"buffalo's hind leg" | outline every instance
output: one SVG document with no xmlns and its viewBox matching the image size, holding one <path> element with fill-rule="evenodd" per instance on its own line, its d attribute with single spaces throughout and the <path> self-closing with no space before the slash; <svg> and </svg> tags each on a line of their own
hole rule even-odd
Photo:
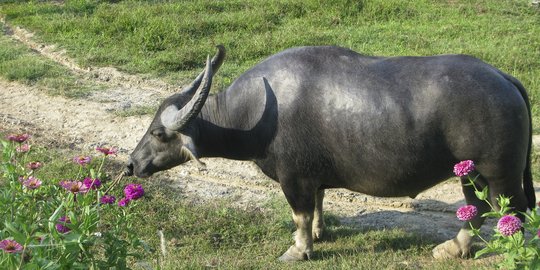
<svg viewBox="0 0 540 270">
<path fill-rule="evenodd" d="M 315 205 L 314 218 L 312 228 L 312 234 L 314 241 L 316 241 L 322 239 L 323 233 L 325 226 L 323 216 L 323 201 L 325 192 L 324 189 L 319 189 L 316 196 Z"/>
<path fill-rule="evenodd" d="M 293 220 L 296 226 L 295 240 L 295 244 L 290 247 L 279 259 L 282 261 L 298 261 L 310 259 L 313 252 L 313 236 L 312 232 L 316 199 L 317 188 L 311 185 L 311 181 L 305 179 L 297 181 L 293 180 L 289 181 L 285 180 L 280 181 L 281 186 L 288 202 L 292 209 Z"/>
<path fill-rule="evenodd" d="M 467 185 L 469 181 L 466 177 L 462 177 L 461 180 L 463 186 L 463 190 L 467 204 L 475 205 L 478 209 L 477 215 L 471 220 L 465 223 L 455 238 L 447 241 L 437 246 L 433 251 L 434 258 L 448 258 L 465 257 L 469 255 L 472 242 L 472 237 L 470 233 L 471 229 L 471 225 L 476 229 L 481 227 L 485 219 L 481 217 L 483 213 L 490 211 L 489 205 L 476 197 L 473 186 Z M 482 190 L 487 184 L 489 189 L 489 202 L 499 211 L 499 206 L 497 202 L 498 195 L 503 195 L 510 199 L 510 206 L 514 213 L 525 212 L 527 208 L 527 199 L 522 188 L 520 174 L 516 173 L 512 178 L 508 176 L 504 177 L 491 176 L 483 177 L 484 174 L 478 177 L 476 181 L 477 189 Z M 521 213 L 516 215 L 523 220 Z M 489 183 L 485 179 L 489 179 Z"/>
<path fill-rule="evenodd" d="M 482 225 L 485 219 L 482 215 L 490 210 L 489 205 L 476 197 L 474 187 L 470 183 L 467 177 L 461 177 L 462 188 L 467 204 L 476 206 L 478 210 L 477 215 L 471 220 L 469 222 L 465 222 L 456 237 L 436 246 L 433 250 L 433 256 L 438 259 L 453 258 L 462 258 L 467 257 L 470 253 L 470 248 L 472 243 L 471 226 L 475 228 L 480 228 Z M 487 185 L 483 177 L 479 176 L 476 181 L 476 186 L 480 191 Z"/>
</svg>

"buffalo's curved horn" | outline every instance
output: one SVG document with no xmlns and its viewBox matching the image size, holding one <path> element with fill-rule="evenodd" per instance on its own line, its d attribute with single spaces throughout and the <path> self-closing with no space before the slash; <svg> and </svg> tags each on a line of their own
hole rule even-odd
<svg viewBox="0 0 540 270">
<path fill-rule="evenodd" d="M 179 110 L 172 106 L 168 107 L 162 114 L 161 119 L 164 126 L 169 129 L 177 131 L 181 131 L 186 125 L 188 123 L 199 114 L 208 96 L 211 86 L 213 73 L 212 68 L 210 57 L 207 57 L 206 65 L 203 77 L 204 82 L 202 86 L 198 88 L 194 96 L 183 108 Z"/>
<path fill-rule="evenodd" d="M 214 73 L 218 71 L 224 60 L 226 53 L 226 51 L 223 45 L 217 45 L 216 47 L 218 50 L 212 59 L 211 65 Z M 203 70 L 190 85 L 187 86 L 182 89 L 181 93 L 192 96 L 199 87 L 204 75 L 205 71 Z"/>
</svg>

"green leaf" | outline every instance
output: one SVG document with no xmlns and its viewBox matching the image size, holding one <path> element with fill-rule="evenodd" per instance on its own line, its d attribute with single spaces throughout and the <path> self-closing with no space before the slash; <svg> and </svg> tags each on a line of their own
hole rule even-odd
<svg viewBox="0 0 540 270">
<path fill-rule="evenodd" d="M 472 228 L 472 225 L 471 228 L 470 233 L 472 236 L 476 235 L 480 235 L 480 229 L 478 228 Z"/>
<path fill-rule="evenodd" d="M 476 195 L 478 199 L 485 201 L 487 200 L 488 196 L 488 188 L 487 186 L 481 191 L 475 191 L 475 195 Z"/>
<path fill-rule="evenodd" d="M 480 250 L 475 253 L 474 259 L 477 259 L 482 256 L 489 253 L 493 252 L 492 248 L 486 247 Z"/>
<path fill-rule="evenodd" d="M 13 238 L 18 242 L 24 242 L 26 239 L 25 235 L 16 228 L 15 227 L 12 223 L 5 221 L 4 225 L 6 230 L 10 233 Z"/>
<path fill-rule="evenodd" d="M 27 270 L 36 270 L 40 269 L 40 266 L 36 263 L 28 263 L 24 265 L 24 269 Z"/>
<path fill-rule="evenodd" d="M 49 217 L 48 222 L 49 231 L 51 232 L 55 232 L 56 231 L 55 228 L 57 222 L 60 216 L 60 213 L 64 206 L 64 202 L 62 202 L 56 209 L 53 214 Z"/>
<path fill-rule="evenodd" d="M 491 217 L 498 218 L 502 216 L 497 212 L 487 212 L 483 214 L 480 216 L 485 217 Z"/>
<path fill-rule="evenodd" d="M 510 198 L 508 198 L 502 195 L 499 195 L 499 198 L 497 199 L 498 203 L 501 208 L 505 208 L 509 206 L 510 204 Z"/>
<path fill-rule="evenodd" d="M 531 261 L 529 265 L 529 269 L 540 269 L 540 259 L 538 258 L 536 258 Z"/>
<path fill-rule="evenodd" d="M 65 241 L 68 242 L 79 243 L 79 239 L 81 235 L 77 233 L 69 232 L 70 233 L 66 233 L 64 236 Z"/>
<path fill-rule="evenodd" d="M 8 141 L 0 140 L 1 143 L 4 149 L 7 149 L 9 145 L 9 142 Z"/>
</svg>

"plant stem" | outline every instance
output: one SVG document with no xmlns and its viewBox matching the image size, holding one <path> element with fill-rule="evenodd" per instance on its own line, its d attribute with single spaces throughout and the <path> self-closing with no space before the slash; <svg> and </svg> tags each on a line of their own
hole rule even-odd
<svg viewBox="0 0 540 270">
<path fill-rule="evenodd" d="M 82 171 L 82 165 L 79 165 L 79 170 L 77 175 L 75 179 L 75 180 L 79 179 L 80 176 Z"/>
<path fill-rule="evenodd" d="M 472 180 L 469 176 L 468 179 L 469 181 L 475 190 L 476 192 L 480 192 L 476 186 L 475 181 L 478 177 L 480 175 L 478 175 L 473 179 Z M 495 209 L 488 199 L 487 198 L 482 200 L 485 201 L 487 203 L 490 208 L 490 209 L 494 210 Z"/>
<path fill-rule="evenodd" d="M 99 178 L 101 173 L 102 165 L 103 167 L 106 158 L 105 154 L 102 159 L 96 175 L 96 177 L 98 177 Z"/>
<path fill-rule="evenodd" d="M 475 235 L 483 241 L 483 242 L 489 246 L 489 242 L 484 239 L 480 234 L 481 233 L 479 233 Z M 472 225 L 470 221 L 469 223 L 468 221 L 469 225 L 474 232 L 475 230 L 475 229 Z"/>
<path fill-rule="evenodd" d="M 19 265 L 17 268 L 18 269 L 22 269 L 22 267 L 24 260 L 24 255 L 26 251 L 27 247 L 27 246 L 26 242 L 21 253 L 21 255 Z"/>
</svg>

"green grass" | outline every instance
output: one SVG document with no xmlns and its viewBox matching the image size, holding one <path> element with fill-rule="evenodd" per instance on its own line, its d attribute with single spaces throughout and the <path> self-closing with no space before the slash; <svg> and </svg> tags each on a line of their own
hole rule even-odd
<svg viewBox="0 0 540 270">
<path fill-rule="evenodd" d="M 531 157 L 531 163 L 533 180 L 537 183 L 540 183 L 540 150 L 538 149 L 533 149 Z M 536 198 L 539 199 L 540 199 L 540 198 Z"/>
<path fill-rule="evenodd" d="M 77 77 L 66 68 L 38 54 L 18 43 L 10 39 L 4 35 L 0 35 L 0 76 L 10 81 L 19 81 L 28 85 L 37 85 L 43 87 L 50 95 L 61 95 L 69 97 L 84 97 L 91 91 L 97 89 L 85 83 L 79 82 Z M 0 23 L 0 28 L 4 27 Z"/>
<path fill-rule="evenodd" d="M 133 116 L 150 114 L 154 114 L 157 110 L 157 106 L 153 105 L 142 105 L 138 106 L 135 106 L 128 108 L 124 110 L 115 111 L 115 114 L 121 117 L 126 117 Z"/>
<path fill-rule="evenodd" d="M 284 264 L 276 260 L 292 243 L 292 234 L 294 230 L 289 208 L 282 196 L 270 199 L 262 209 L 256 208 L 240 210 L 228 206 L 231 202 L 221 199 L 203 204 L 190 203 L 179 197 L 175 190 L 166 188 L 167 184 L 156 182 L 143 182 L 149 194 L 138 214 L 146 221 L 137 228 L 145 240 L 159 252 L 159 239 L 157 235 L 158 228 L 163 231 L 168 244 L 167 249 L 168 255 L 161 259 L 161 266 L 165 269 L 202 269 L 215 266 L 220 269 L 417 269 L 421 268 L 432 269 L 461 269 L 469 267 L 490 267 L 484 263 L 472 260 L 448 260 L 436 261 L 431 258 L 431 249 L 438 243 L 428 237 L 409 233 L 401 229 L 382 230 L 364 230 L 339 223 L 338 217 L 329 214 L 325 215 L 327 226 L 326 235 L 322 241 L 315 244 L 314 260 L 293 264 Z"/>
<path fill-rule="evenodd" d="M 421 0 L 417 1 L 379 0 L 341 0 L 333 1 L 299 0 L 243 1 L 236 0 L 220 1 L 151 1 L 129 0 L 122 1 L 68 0 L 62 2 L 33 1 L 1 4 L 1 12 L 9 23 L 22 26 L 36 32 L 43 41 L 60 45 L 83 66 L 114 66 L 131 73 L 147 73 L 179 83 L 185 83 L 203 67 L 205 56 L 213 53 L 213 45 L 224 44 L 229 52 L 226 62 L 215 81 L 215 90 L 223 89 L 243 72 L 267 56 L 290 47 L 306 45 L 341 45 L 369 55 L 421 55 L 461 53 L 474 55 L 519 78 L 530 92 L 535 126 L 540 128 L 540 60 L 540 9 L 531 6 L 529 0 L 476 1 L 460 0 Z"/>
</svg>

